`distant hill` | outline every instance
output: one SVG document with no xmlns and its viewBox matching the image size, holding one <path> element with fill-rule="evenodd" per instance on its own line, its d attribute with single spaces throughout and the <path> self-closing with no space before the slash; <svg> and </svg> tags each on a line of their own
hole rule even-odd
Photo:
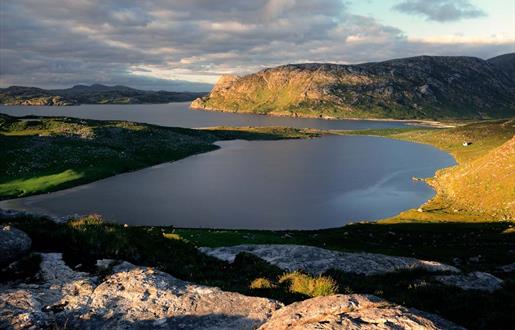
<svg viewBox="0 0 515 330">
<path fill-rule="evenodd" d="M 501 71 L 505 73 L 505 74 L 513 79 L 515 79 L 515 53 L 509 53 L 511 54 L 506 54 L 494 57 L 495 58 L 488 59 L 488 62 L 494 65 Z"/>
<path fill-rule="evenodd" d="M 49 90 L 33 87 L 13 86 L 6 88 L 0 90 L 0 103 L 10 105 L 37 105 L 60 106 L 83 104 L 130 104 L 153 103 L 163 103 L 189 101 L 207 94 L 206 93 L 188 92 L 148 91 L 135 89 L 124 86 L 107 86 L 98 84 L 94 84 L 90 86 L 84 85 L 77 85 L 67 89 L 57 89 Z"/>
<path fill-rule="evenodd" d="M 301 117 L 343 118 L 441 119 L 462 118 L 484 118 L 507 117 L 515 115 L 515 75 L 512 75 L 514 54 L 507 54 L 488 60 L 470 57 L 422 56 L 391 60 L 383 62 L 352 65 L 345 65 L 321 63 L 291 64 L 263 70 L 243 77 L 231 76 L 222 76 L 209 94 L 192 102 L 192 107 L 207 110 L 253 113 Z"/>
</svg>

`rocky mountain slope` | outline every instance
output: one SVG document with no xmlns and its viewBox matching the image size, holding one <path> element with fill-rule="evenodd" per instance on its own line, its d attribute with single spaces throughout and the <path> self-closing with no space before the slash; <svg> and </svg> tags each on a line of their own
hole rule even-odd
<svg viewBox="0 0 515 330">
<path fill-rule="evenodd" d="M 61 106 L 83 104 L 128 104 L 151 103 L 166 103 L 173 102 L 190 101 L 198 97 L 205 95 L 205 93 L 183 92 L 151 91 L 139 90 L 124 86 L 108 86 L 97 84 L 89 86 L 83 85 L 77 85 L 67 89 L 61 89 L 47 90 L 33 87 L 13 86 L 6 88 L 0 90 L 0 104 L 15 105 L 36 105 Z"/>
<path fill-rule="evenodd" d="M 471 57 L 449 57 L 423 56 L 354 65 L 345 65 L 321 63 L 291 64 L 263 70 L 243 77 L 231 76 L 222 76 L 208 96 L 197 99 L 192 103 L 192 107 L 200 109 L 278 115 L 300 117 L 426 119 L 507 117 L 515 115 L 515 78 L 510 72 L 514 53 L 488 60 Z"/>
</svg>

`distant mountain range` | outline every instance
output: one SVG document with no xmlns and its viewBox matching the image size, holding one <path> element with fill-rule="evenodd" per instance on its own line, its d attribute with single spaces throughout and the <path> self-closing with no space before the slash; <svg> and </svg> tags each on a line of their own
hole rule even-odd
<svg viewBox="0 0 515 330">
<path fill-rule="evenodd" d="M 487 60 L 472 57 L 422 56 L 391 60 L 383 62 L 347 65 L 320 63 L 292 64 L 266 69 L 243 77 L 233 76 L 222 76 L 214 87 L 209 95 L 195 100 L 191 106 L 198 109 L 302 117 L 341 118 L 440 119 L 490 118 L 515 116 L 515 53 L 510 53 Z"/>
<path fill-rule="evenodd" d="M 153 103 L 163 103 L 189 101 L 205 95 L 207 93 L 190 92 L 146 91 L 123 86 L 107 86 L 98 84 L 94 84 L 90 86 L 84 85 L 77 85 L 67 89 L 55 89 L 49 90 L 33 87 L 13 86 L 6 88 L 0 89 L 0 103 L 8 105 L 33 105 L 60 106 L 84 104 L 130 104 Z"/>
</svg>

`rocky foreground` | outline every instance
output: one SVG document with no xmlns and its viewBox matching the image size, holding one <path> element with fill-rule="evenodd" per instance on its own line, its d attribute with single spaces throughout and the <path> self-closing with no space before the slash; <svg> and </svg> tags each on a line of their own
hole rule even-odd
<svg viewBox="0 0 515 330">
<path fill-rule="evenodd" d="M 73 270 L 67 267 L 58 253 L 43 253 L 38 282 L 9 284 L 0 286 L 0 327 L 7 329 L 49 328 L 114 329 L 144 329 L 148 328 L 191 329 L 307 329 L 458 329 L 461 328 L 434 315 L 392 304 L 371 295 L 337 295 L 313 298 L 284 307 L 281 303 L 270 299 L 246 296 L 212 287 L 201 286 L 179 280 L 168 274 L 146 267 L 138 267 L 126 262 L 119 263 L 109 260 L 100 260 L 97 265 L 105 268 L 108 275 L 102 278 Z"/>
<path fill-rule="evenodd" d="M 97 273 L 93 274 L 73 270 L 64 263 L 61 253 L 40 253 L 39 271 L 34 276 L 15 279 L 0 284 L 0 328 L 7 329 L 74 328 L 85 329 L 145 329 L 149 328 L 188 329 L 317 329 L 458 329 L 459 327 L 434 315 L 396 305 L 371 295 L 334 295 L 309 299 L 286 306 L 273 299 L 247 296 L 213 287 L 203 286 L 180 280 L 168 274 L 149 267 L 139 267 L 127 262 L 105 259 L 97 261 Z M 0 266 L 3 272 L 16 269 L 31 246 L 31 240 L 25 233 L 10 226 L 4 226 L 0 232 L 0 240 L 4 254 Z"/>
</svg>

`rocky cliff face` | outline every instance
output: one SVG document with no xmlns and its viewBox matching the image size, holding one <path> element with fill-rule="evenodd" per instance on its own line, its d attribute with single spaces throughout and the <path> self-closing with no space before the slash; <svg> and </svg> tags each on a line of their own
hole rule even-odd
<svg viewBox="0 0 515 330">
<path fill-rule="evenodd" d="M 411 58 L 391 60 L 384 62 L 353 65 L 343 65 L 318 63 L 286 65 L 268 69 L 242 77 L 230 76 L 222 76 L 209 95 L 194 101 L 191 107 L 199 109 L 306 117 L 339 118 L 375 118 L 420 119 L 507 117 L 515 115 L 515 78 L 508 73 L 506 60 L 491 62 L 471 57 L 444 57 L 420 56 Z"/>
</svg>

